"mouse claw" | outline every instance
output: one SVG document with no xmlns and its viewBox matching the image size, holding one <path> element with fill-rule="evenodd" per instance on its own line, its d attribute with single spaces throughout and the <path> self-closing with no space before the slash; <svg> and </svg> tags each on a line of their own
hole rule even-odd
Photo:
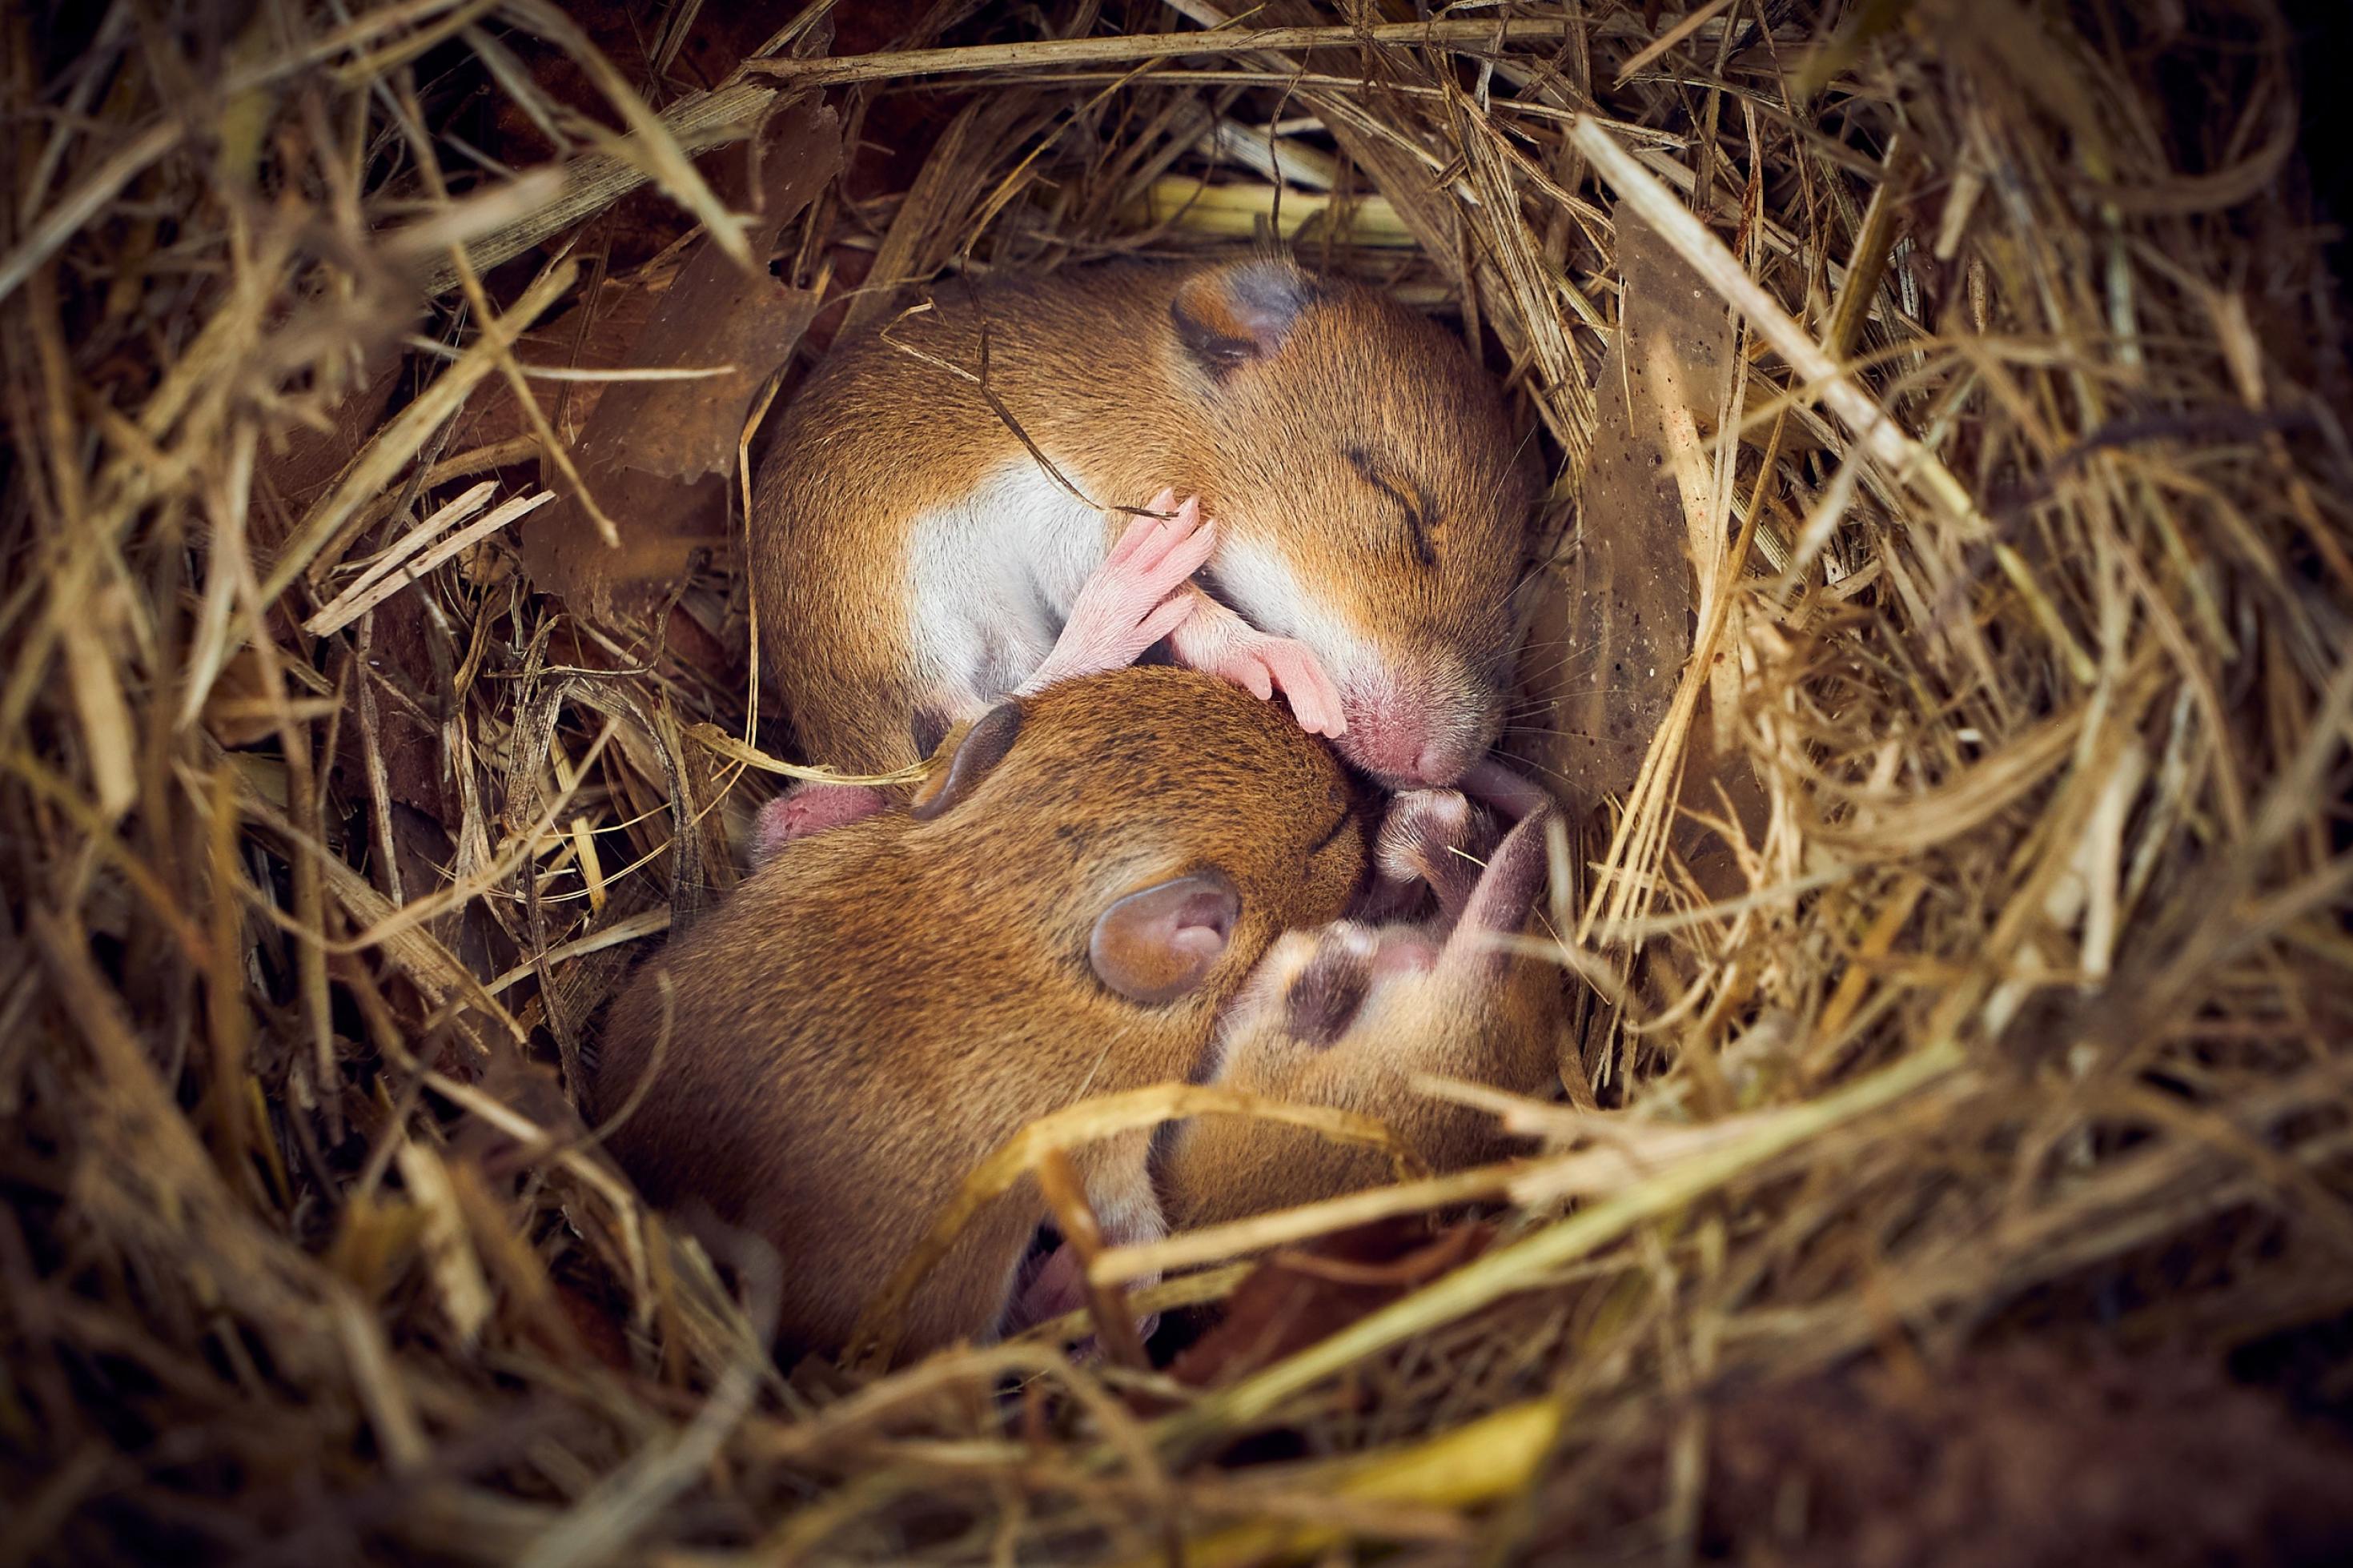
<svg viewBox="0 0 2353 1568">
<path fill-rule="evenodd" d="M 1082 585 L 1052 651 L 1018 691 L 1029 695 L 1066 680 L 1125 667 L 1183 625 L 1203 601 L 1187 580 L 1206 563 L 1217 544 L 1216 524 L 1201 517 L 1198 499 L 1187 499 L 1169 518 L 1144 514 L 1134 519 L 1103 563 Z M 1155 499 L 1155 511 L 1173 505 L 1173 492 L 1166 491 Z"/>
</svg>

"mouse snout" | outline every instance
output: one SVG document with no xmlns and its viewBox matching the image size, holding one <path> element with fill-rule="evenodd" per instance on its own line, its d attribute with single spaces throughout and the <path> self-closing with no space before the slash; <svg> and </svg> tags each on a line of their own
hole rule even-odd
<svg viewBox="0 0 2353 1568">
<path fill-rule="evenodd" d="M 1383 679 L 1344 684 L 1341 694 L 1345 730 L 1335 743 L 1347 759 L 1393 789 L 1453 784 L 1481 759 L 1492 740 L 1496 718 L 1494 702 L 1465 690 L 1447 693 L 1419 691 Z"/>
<path fill-rule="evenodd" d="M 1346 729 L 1340 740 L 1341 750 L 1361 767 L 1392 783 L 1424 782 L 1419 777 L 1428 740 L 1424 728 L 1410 716 L 1394 712 L 1394 705 L 1357 700 L 1350 693 L 1342 700 Z"/>
</svg>

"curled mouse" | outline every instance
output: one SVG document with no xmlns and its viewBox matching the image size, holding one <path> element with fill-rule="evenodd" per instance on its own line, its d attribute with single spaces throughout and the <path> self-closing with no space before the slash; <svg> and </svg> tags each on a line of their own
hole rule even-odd
<svg viewBox="0 0 2353 1568">
<path fill-rule="evenodd" d="M 931 308 L 837 346 L 788 410 L 752 502 L 750 561 L 767 667 L 810 758 L 846 770 L 880 773 L 914 763 L 951 725 L 973 717 L 1056 658 L 1082 669 L 1113 659 L 1072 616 L 1090 581 L 1124 571 L 1105 556 L 1124 525 L 1104 507 L 1166 509 L 1191 496 L 1184 533 L 1203 532 L 1182 619 L 1165 629 L 1174 658 L 1268 696 L 1281 689 L 1304 728 L 1333 736 L 1346 758 L 1392 787 L 1452 783 L 1480 763 L 1499 731 L 1513 623 L 1510 606 L 1532 488 L 1495 386 L 1455 337 L 1378 292 L 1262 258 L 1222 264 L 1098 264 L 1033 279 L 944 285 Z M 765 837 L 791 837 L 879 805 L 855 797 L 808 808 Z M 1008 423 L 1008 416 L 1080 494 L 1060 486 Z"/>
<path fill-rule="evenodd" d="M 864 1307 L 977 1164 L 1032 1120 L 1081 1099 L 1195 1076 L 1220 1010 L 1281 931 L 1336 917 L 1361 876 L 1366 855 L 1357 793 L 1329 751 L 1273 708 L 1212 677 L 1168 667 L 1131 667 L 998 703 L 945 740 L 913 801 L 785 845 L 722 906 L 642 967 L 613 1005 L 590 1094 L 602 1115 L 642 1094 L 607 1145 L 658 1205 L 703 1204 L 722 1221 L 767 1238 L 783 1261 L 782 1338 L 807 1348 L 839 1348 Z M 985 1209 L 923 1284 L 903 1329 L 911 1352 L 1011 1329 L 1021 1265 L 1048 1210 L 1034 1180 L 1027 1179 Z M 1110 1242 L 1149 1240 L 1166 1228 L 1146 1165 L 1150 1136 L 1143 1130 L 1076 1151 L 1075 1163 Z"/>
<path fill-rule="evenodd" d="M 1482 869 L 1470 853 L 1493 841 L 1479 811 L 1454 791 L 1419 791 L 1398 796 L 1375 847 L 1383 875 L 1398 882 L 1417 876 L 1437 891 L 1440 914 L 1430 923 L 1367 923 L 1349 919 L 1282 937 L 1230 1008 L 1214 1048 L 1211 1080 L 1275 1099 L 1343 1108 L 1382 1121 L 1434 1169 L 1445 1172 L 1507 1157 L 1513 1149 L 1492 1114 L 1419 1092 L 1409 1081 L 1416 1073 L 1463 1079 L 1524 1095 L 1542 1095 L 1556 1084 L 1561 1001 L 1559 967 L 1498 945 L 1497 940 L 1529 932 L 1547 879 L 1546 805 L 1525 816 L 1493 846 Z M 1256 1119 L 1198 1115 L 1168 1130 L 1160 1184 L 1169 1222 L 1185 1228 L 1338 1195 L 1389 1180 L 1389 1161 L 1378 1152 Z"/>
</svg>

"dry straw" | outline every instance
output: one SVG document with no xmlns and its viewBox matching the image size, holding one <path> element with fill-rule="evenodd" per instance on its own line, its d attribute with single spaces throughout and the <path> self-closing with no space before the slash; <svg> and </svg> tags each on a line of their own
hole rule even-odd
<svg viewBox="0 0 2353 1568">
<path fill-rule="evenodd" d="M 1493 1561 L 1597 1526 L 1570 1503 L 1634 1492 L 1619 1548 L 1685 1552 L 1708 1508 L 1708 1389 L 1880 1354 L 1915 1369 L 2020 1325 L 2228 1348 L 2353 1306 L 2353 864 L 2343 820 L 2353 724 L 2353 483 L 2332 292 L 2295 195 L 2287 35 L 2263 6 L 1529 3 L 1430 8 L 1186 3 L 936 8 L 892 51 L 837 57 L 829 5 L 786 14 L 733 75 L 696 87 L 607 57 L 631 38 L 533 0 L 279 3 L 228 32 L 130 3 L 7 21 L 0 307 L 7 438 L 0 601 L 0 1560 L 894 1561 L 1275 1561 L 1391 1542 L 1436 1561 Z M 870 320 L 902 281 L 1215 247 L 1267 232 L 1456 321 L 1502 367 L 1554 473 L 1515 747 L 1575 798 L 1546 951 L 1575 973 L 1566 1106 L 1504 1105 L 1532 1158 L 1092 1258 L 1099 1300 L 1158 1309 L 1225 1298 L 1257 1258 L 1365 1221 L 1484 1201 L 1498 1228 L 1479 1258 L 1298 1352 L 1206 1390 L 1065 1349 L 1085 1322 L 883 1373 L 773 1363 L 756 1328 L 777 1279 L 755 1247 L 715 1259 L 642 1207 L 565 1097 L 591 1016 L 626 963 L 734 865 L 759 745 L 739 561 L 723 534 L 652 596 L 561 595 L 518 567 L 539 504 L 621 539 L 632 515 L 580 498 L 572 387 L 620 360 L 593 330 L 615 301 L 680 277 L 681 248 L 608 278 L 616 202 L 748 262 L 744 150 L 824 95 L 798 133 L 923 134 L 908 190 L 832 186 L 791 210 L 774 251 L 795 286 L 871 260 Z M 1180 1090 L 1071 1112 L 1018 1138 L 976 1182 L 1057 1174 L 1066 1142 L 1179 1108 L 1262 1113 L 1238 1096 Z M 1611 620 L 1642 560 L 1668 563 L 1672 646 L 1645 663 Z M 520 173 L 466 132 L 494 122 L 556 148 Z M 1650 450 L 1661 481 L 1617 510 L 1603 462 Z M 665 65 L 718 23 L 691 3 L 663 13 Z M 1564 714 L 1638 715 L 1613 752 Z M 627 368 L 691 378 L 733 374 L 725 354 Z"/>
</svg>

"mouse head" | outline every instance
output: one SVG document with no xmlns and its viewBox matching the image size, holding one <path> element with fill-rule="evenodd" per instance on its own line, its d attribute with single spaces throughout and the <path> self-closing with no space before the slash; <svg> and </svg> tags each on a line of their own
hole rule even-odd
<svg viewBox="0 0 2353 1568">
<path fill-rule="evenodd" d="M 1367 1089 L 1416 1070 L 1480 1079 L 1525 1093 L 1547 1073 L 1559 988 L 1548 965 L 1514 952 L 1506 943 L 1532 931 L 1548 879 L 1546 810 L 1529 816 L 1496 842 L 1460 796 L 1445 790 L 1402 795 L 1381 829 L 1377 854 L 1386 875 L 1409 871 L 1436 891 L 1439 914 L 1431 923 L 1373 925 L 1348 919 L 1281 937 L 1235 1001 L 1220 1031 L 1219 1070 L 1224 1076 L 1259 1077 L 1271 1062 L 1338 1051 L 1359 1060 Z"/>
<path fill-rule="evenodd" d="M 952 845 L 970 880 L 960 895 L 1000 929 L 1046 931 L 1050 952 L 1097 996 L 1142 1008 L 1207 1014 L 1229 995 L 1281 930 L 1335 918 L 1356 887 L 1366 862 L 1363 803 L 1331 753 L 1276 709 L 1217 679 L 1170 667 L 1135 667 L 1072 680 L 997 706 L 944 740 L 912 806 L 911 849 Z"/>
<path fill-rule="evenodd" d="M 1225 535 L 1202 585 L 1264 633 L 1304 642 L 1338 685 L 1347 726 L 1337 743 L 1349 760 L 1393 787 L 1450 784 L 1479 760 L 1499 732 L 1514 621 L 1511 602 L 1533 489 L 1495 387 L 1456 338 L 1373 289 L 1314 278 L 1285 259 L 1263 258 L 1201 270 L 1180 286 L 1171 304 L 1177 381 L 1198 403 L 1208 437 L 1208 469 L 1182 482 L 1198 488 Z"/>
</svg>

